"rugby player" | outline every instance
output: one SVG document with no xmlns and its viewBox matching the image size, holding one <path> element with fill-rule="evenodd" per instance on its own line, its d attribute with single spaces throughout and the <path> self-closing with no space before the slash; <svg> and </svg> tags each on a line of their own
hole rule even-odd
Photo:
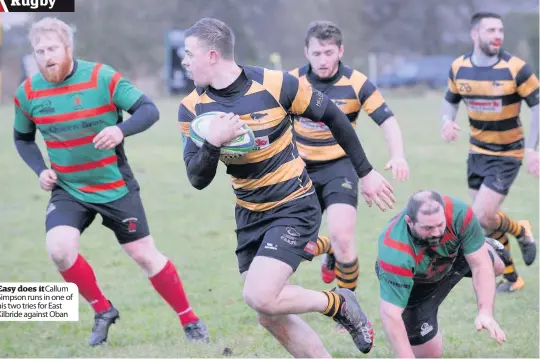
<svg viewBox="0 0 540 359">
<path fill-rule="evenodd" d="M 514 221 L 500 208 L 518 174 L 524 157 L 529 172 L 538 178 L 539 171 L 539 155 L 537 151 L 539 132 L 539 83 L 531 67 L 519 58 L 501 49 L 504 37 L 503 23 L 499 15 L 492 13 L 477 13 L 472 18 L 471 38 L 474 46 L 473 51 L 457 58 L 452 64 L 449 75 L 449 87 L 442 105 L 442 138 L 446 141 L 454 141 L 460 128 L 456 122 L 456 115 L 460 101 L 463 99 L 467 107 L 471 133 L 467 168 L 468 186 L 474 212 L 488 236 L 497 239 L 509 249 L 508 233 L 516 238 L 526 265 L 532 265 L 536 256 L 536 242 L 533 236 L 531 223 L 527 220 Z M 513 292 L 524 287 L 524 279 L 516 272 L 513 262 L 505 270 L 504 280 L 500 282 L 497 291 L 502 292 Z M 530 133 L 525 142 L 523 127 L 519 118 L 522 99 L 532 110 L 532 119 Z"/>
<path fill-rule="evenodd" d="M 339 143 L 350 157 L 362 185 L 363 194 L 369 206 L 374 201 L 383 210 L 393 207 L 394 198 L 390 184 L 372 168 L 346 115 L 323 94 L 308 87 L 300 85 L 298 79 L 286 73 L 250 66 L 239 66 L 234 59 L 234 34 L 228 25 L 216 19 L 203 18 L 185 32 L 185 56 L 183 64 L 197 87 L 193 92 L 183 99 L 179 108 L 179 120 L 184 139 L 184 158 L 190 183 L 200 191 L 209 185 L 215 176 L 220 156 L 220 146 L 246 132 L 245 123 L 253 130 L 256 137 L 257 149 L 237 159 L 224 159 L 236 197 L 235 211 L 237 240 L 236 254 L 240 272 L 244 281 L 243 295 L 246 303 L 259 314 L 259 322 L 295 357 L 328 357 L 329 355 L 317 334 L 295 314 L 318 312 L 330 317 L 347 329 L 359 350 L 368 353 L 373 345 L 373 331 L 370 323 L 351 290 L 340 288 L 329 291 L 315 291 L 288 284 L 288 280 L 302 260 L 311 260 L 315 252 L 317 235 L 321 219 L 320 207 L 313 186 L 293 141 L 291 113 L 326 123 Z M 227 113 L 213 117 L 207 137 L 200 149 L 189 136 L 190 120 L 211 110 Z"/>
<path fill-rule="evenodd" d="M 460 200 L 441 195 L 433 191 L 420 191 L 413 195 L 408 202 L 405 210 L 396 215 L 383 230 L 378 240 L 378 254 L 376 269 L 380 284 L 380 312 L 382 323 L 391 347 L 397 357 L 441 357 L 443 349 L 442 335 L 438 327 L 437 315 L 439 307 L 455 285 L 465 276 L 472 277 L 472 284 L 476 295 L 478 308 L 475 324 L 477 330 L 486 329 L 499 344 L 506 340 L 505 334 L 494 318 L 495 276 L 503 274 L 505 264 L 503 258 L 508 257 L 507 253 L 499 242 L 489 237 L 487 242 L 483 231 L 472 209 Z"/>
<path fill-rule="evenodd" d="M 14 141 L 19 154 L 38 177 L 41 189 L 52 192 L 46 213 L 46 247 L 49 255 L 65 281 L 75 283 L 80 293 L 95 311 L 95 321 L 89 342 L 92 347 L 106 342 L 110 326 L 119 318 L 119 312 L 101 291 L 92 267 L 78 251 L 81 233 L 93 222 L 97 214 L 103 218 L 103 225 L 112 231 L 127 254 L 140 266 L 154 288 L 177 314 L 189 340 L 208 340 L 208 335 L 204 323 L 199 319 L 191 307 L 174 264 L 156 249 L 149 228 L 140 195 L 140 188 L 127 161 L 123 146 L 124 138 L 149 129 L 159 118 L 158 110 L 151 100 L 119 73 L 107 65 L 73 59 L 73 31 L 66 23 L 54 18 L 45 18 L 31 25 L 29 37 L 40 72 L 25 80 L 17 89 L 15 99 Z M 35 140 L 37 129 L 43 136 L 52 168 L 47 167 Z M 122 111 L 130 112 L 131 117 L 123 122 Z"/>
<path fill-rule="evenodd" d="M 307 171 L 313 182 L 322 211 L 327 210 L 329 237 L 318 236 L 318 254 L 324 254 L 321 271 L 323 282 L 330 283 L 337 277 L 338 287 L 356 290 L 359 272 L 359 265 L 355 242 L 356 209 L 358 201 L 358 179 L 351 161 L 334 138 L 330 129 L 322 122 L 316 122 L 304 117 L 298 116 L 294 122 L 296 142 L 300 155 L 307 164 Z M 305 41 L 304 53 L 310 63 L 289 72 L 303 85 L 311 86 L 328 96 L 345 114 L 355 128 L 359 112 L 363 109 L 382 130 L 386 141 L 390 157 L 385 169 L 392 169 L 394 179 L 404 182 L 409 176 L 409 168 L 404 156 L 403 143 L 400 127 L 392 112 L 377 89 L 364 74 L 347 66 L 341 62 L 344 50 L 342 31 L 331 21 L 315 21 L 309 25 Z"/>
</svg>

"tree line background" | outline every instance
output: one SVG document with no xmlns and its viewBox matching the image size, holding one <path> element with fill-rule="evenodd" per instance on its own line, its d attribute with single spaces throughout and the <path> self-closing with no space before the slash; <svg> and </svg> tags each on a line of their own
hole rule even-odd
<svg viewBox="0 0 540 359">
<path fill-rule="evenodd" d="M 500 12 L 504 17 L 505 33 L 504 48 L 527 60 L 538 72 L 539 54 L 539 37 L 538 2 L 534 0 L 451 0 L 209 0 L 205 1 L 165 0 L 154 2 L 139 0 L 76 0 L 76 13 L 52 13 L 76 27 L 76 57 L 109 64 L 125 74 L 146 91 L 155 96 L 164 95 L 165 32 L 173 28 L 186 29 L 201 17 L 216 17 L 228 23 L 235 31 L 237 42 L 237 60 L 242 63 L 269 66 L 271 53 L 280 53 L 284 70 L 304 64 L 303 43 L 308 24 L 313 20 L 324 19 L 335 21 L 343 30 L 345 47 L 344 62 L 367 74 L 369 70 L 368 55 L 377 55 L 377 72 L 384 72 L 411 58 L 429 55 L 447 55 L 456 56 L 470 49 L 469 26 L 470 16 L 479 10 Z M 3 29 L 0 62 L 2 77 L 2 102 L 11 101 L 12 96 L 21 79 L 20 57 L 31 52 L 26 36 L 30 21 L 52 14 L 37 13 L 21 15 L 2 13 Z"/>
</svg>

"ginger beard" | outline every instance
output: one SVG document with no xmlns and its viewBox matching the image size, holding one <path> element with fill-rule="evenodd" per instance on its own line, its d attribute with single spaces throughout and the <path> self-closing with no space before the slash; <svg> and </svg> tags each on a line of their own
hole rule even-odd
<svg viewBox="0 0 540 359">
<path fill-rule="evenodd" d="M 37 36 L 32 43 L 34 52 L 34 56 L 41 74 L 50 83 L 56 84 L 65 80 L 72 68 L 73 60 L 71 46 L 67 45 L 65 39 L 62 39 L 56 32 L 45 32 Z"/>
<path fill-rule="evenodd" d="M 65 54 L 62 60 L 58 60 L 50 59 L 44 64 L 39 63 L 39 69 L 42 75 L 48 82 L 53 83 L 59 83 L 63 81 L 68 75 L 71 69 L 73 59 L 67 48 L 64 48 Z"/>
</svg>

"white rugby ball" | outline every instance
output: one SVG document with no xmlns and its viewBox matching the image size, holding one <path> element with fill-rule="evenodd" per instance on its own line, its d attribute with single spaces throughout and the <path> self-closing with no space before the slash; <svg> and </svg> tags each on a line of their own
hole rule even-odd
<svg viewBox="0 0 540 359">
<path fill-rule="evenodd" d="M 255 137 L 253 132 L 246 124 L 245 127 L 248 131 L 246 134 L 238 136 L 238 137 L 222 145 L 220 149 L 221 157 L 222 160 L 232 159 L 240 157 L 253 150 L 255 146 Z M 217 115 L 223 114 L 224 113 L 215 111 L 213 112 L 209 112 L 199 115 L 192 120 L 190 126 L 190 137 L 198 147 L 202 146 L 209 131 L 209 127 L 213 118 Z"/>
</svg>

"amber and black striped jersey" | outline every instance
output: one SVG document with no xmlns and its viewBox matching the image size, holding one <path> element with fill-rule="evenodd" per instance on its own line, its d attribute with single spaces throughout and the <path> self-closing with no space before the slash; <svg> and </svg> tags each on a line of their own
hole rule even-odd
<svg viewBox="0 0 540 359">
<path fill-rule="evenodd" d="M 377 89 L 364 74 L 345 65 L 340 62 L 337 73 L 329 79 L 320 79 L 311 69 L 310 63 L 288 72 L 298 78 L 301 84 L 311 86 L 328 96 L 347 116 L 355 129 L 356 123 L 360 110 L 363 109 L 372 119 L 379 126 L 392 116 L 392 112 Z M 307 163 L 318 162 L 316 163 L 331 161 L 345 156 L 345 152 L 336 141 L 328 127 L 323 122 L 316 122 L 301 116 L 295 116 L 294 127 L 298 149 Z"/>
<path fill-rule="evenodd" d="M 306 171 L 304 162 L 299 156 L 293 141 L 291 113 L 319 119 L 323 116 L 328 102 L 322 94 L 307 87 L 300 86 L 297 79 L 280 71 L 275 71 L 257 67 L 245 66 L 241 76 L 223 93 L 215 89 L 197 88 L 182 100 L 179 111 L 179 124 L 185 140 L 184 161 L 196 154 L 199 149 L 189 137 L 190 122 L 197 116 L 210 111 L 234 112 L 254 131 L 256 139 L 256 149 L 240 158 L 226 161 L 227 173 L 231 175 L 232 183 L 238 205 L 252 211 L 267 211 L 289 201 L 305 196 L 313 192 L 312 183 Z"/>
<path fill-rule="evenodd" d="M 449 73 L 449 87 L 445 98 L 449 103 L 456 104 L 463 99 L 467 107 L 471 133 L 470 140 L 470 152 L 498 156 L 509 156 L 522 159 L 524 155 L 524 134 L 522 124 L 519 117 L 522 99 L 531 107 L 539 104 L 539 83 L 530 66 L 520 59 L 502 50 L 499 56 L 499 61 L 491 67 L 478 67 L 473 64 L 471 59 L 472 53 L 465 54 L 454 60 Z"/>
</svg>

